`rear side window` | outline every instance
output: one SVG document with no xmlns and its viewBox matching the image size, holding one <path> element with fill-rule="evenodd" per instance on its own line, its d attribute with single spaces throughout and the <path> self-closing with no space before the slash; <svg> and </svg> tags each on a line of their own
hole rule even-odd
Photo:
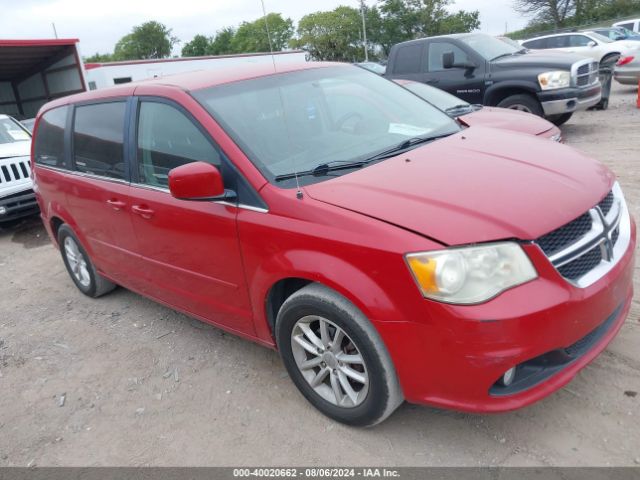
<svg viewBox="0 0 640 480">
<path fill-rule="evenodd" d="M 568 36 L 568 46 L 571 47 L 586 47 L 592 40 L 588 37 L 581 35 L 572 35 Z"/>
<path fill-rule="evenodd" d="M 52 166 L 60 168 L 69 168 L 64 150 L 64 136 L 67 114 L 69 107 L 65 106 L 47 111 L 41 118 L 35 138 L 34 152 L 35 162 L 42 165 Z"/>
<path fill-rule="evenodd" d="M 186 115 L 177 109 L 164 103 L 144 101 L 140 103 L 140 110 L 138 120 L 138 172 L 140 183 L 153 186 L 162 187 L 168 187 L 168 175 L 170 170 L 182 165 L 198 161 L 204 161 L 220 167 L 221 161 L 220 154 L 207 138 Z"/>
<path fill-rule="evenodd" d="M 547 45 L 547 40 L 549 39 L 543 38 L 539 39 L 527 41 L 523 42 L 522 44 L 525 48 L 532 49 L 543 49 L 548 48 Z"/>
<path fill-rule="evenodd" d="M 76 107 L 75 112 L 73 138 L 74 160 L 77 171 L 118 179 L 125 179 L 124 148 L 124 123 L 126 106 L 125 102 L 111 102 L 107 103 L 81 106 Z"/>
<path fill-rule="evenodd" d="M 396 55 L 394 69 L 394 73 L 399 74 L 411 74 L 420 72 L 420 64 L 422 57 L 423 44 L 419 43 L 415 44 L 412 44 L 400 47 Z"/>
</svg>

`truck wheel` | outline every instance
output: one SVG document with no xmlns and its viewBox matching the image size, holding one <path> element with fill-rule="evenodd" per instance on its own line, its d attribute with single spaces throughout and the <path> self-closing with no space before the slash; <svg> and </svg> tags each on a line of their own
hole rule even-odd
<svg viewBox="0 0 640 480">
<path fill-rule="evenodd" d="M 529 94 L 515 94 L 517 95 L 512 95 L 504 99 L 498 103 L 497 107 L 512 109 L 529 113 L 539 116 L 543 116 L 543 110 L 538 100 Z"/>
<path fill-rule="evenodd" d="M 383 421 L 403 402 L 403 396 L 391 358 L 377 331 L 360 310 L 343 297 L 325 286 L 316 283 L 308 285 L 294 293 L 284 302 L 278 314 L 276 324 L 276 340 L 285 366 L 295 385 L 311 404 L 330 418 L 346 424 L 358 426 L 371 426 Z"/>
<path fill-rule="evenodd" d="M 567 113 L 558 115 L 553 115 L 546 117 L 547 120 L 553 123 L 557 126 L 560 126 L 565 123 L 572 117 L 573 113 L 572 111 L 571 113 Z"/>
<path fill-rule="evenodd" d="M 73 231 L 68 225 L 64 224 L 59 228 L 58 235 L 58 242 L 64 263 L 72 280 L 80 291 L 89 297 L 96 298 L 105 294 L 114 289 L 117 286 L 97 273 L 97 272 L 87 253 L 78 240 Z"/>
</svg>

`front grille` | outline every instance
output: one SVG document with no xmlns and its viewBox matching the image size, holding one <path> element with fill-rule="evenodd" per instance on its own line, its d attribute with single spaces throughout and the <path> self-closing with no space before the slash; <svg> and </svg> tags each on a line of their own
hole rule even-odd
<svg viewBox="0 0 640 480">
<path fill-rule="evenodd" d="M 595 247 L 587 253 L 568 263 L 558 268 L 558 270 L 562 276 L 570 280 L 577 280 L 589 272 L 601 262 L 602 258 L 601 248 Z"/>
<path fill-rule="evenodd" d="M 24 179 L 29 178 L 30 174 L 30 169 L 28 160 L 24 159 L 17 159 L 7 164 L 0 166 L 0 184 L 5 184 Z"/>
<path fill-rule="evenodd" d="M 573 243 L 582 237 L 592 229 L 592 220 L 588 211 L 586 213 L 565 225 L 539 238 L 537 242 L 547 256 L 550 256 Z"/>
<path fill-rule="evenodd" d="M 598 82 L 599 74 L 599 66 L 598 62 L 589 62 L 581 65 L 575 70 L 576 80 L 576 85 L 579 87 L 584 87 L 592 85 Z"/>
<path fill-rule="evenodd" d="M 621 237 L 625 238 L 628 245 L 630 227 L 628 215 L 620 187 L 616 184 L 612 190 L 597 204 L 591 209 L 574 220 L 555 230 L 538 238 L 536 242 L 560 274 L 565 278 L 578 286 L 587 286 L 608 271 L 617 261 L 624 250 L 624 245 L 619 245 Z M 594 269 L 598 272 L 589 275 Z"/>
</svg>

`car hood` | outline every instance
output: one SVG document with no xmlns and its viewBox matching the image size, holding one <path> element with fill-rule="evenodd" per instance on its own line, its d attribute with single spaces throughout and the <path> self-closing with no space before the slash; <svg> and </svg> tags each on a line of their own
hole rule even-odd
<svg viewBox="0 0 640 480">
<path fill-rule="evenodd" d="M 538 135 L 550 130 L 555 126 L 550 122 L 535 115 L 511 109 L 507 109 L 495 107 L 484 107 L 471 113 L 458 117 L 466 126 L 486 126 L 505 129 L 534 135 Z"/>
<path fill-rule="evenodd" d="M 525 53 L 500 58 L 492 62 L 492 66 L 510 68 L 539 67 L 549 70 L 555 68 L 569 70 L 574 63 L 585 59 L 586 57 L 565 52 L 559 52 L 540 50 L 532 50 Z"/>
<path fill-rule="evenodd" d="M 21 142 L 4 143 L 0 143 L 0 159 L 11 157 L 26 156 L 30 156 L 30 149 L 31 141 L 19 141 Z"/>
<path fill-rule="evenodd" d="M 612 186 L 615 177 L 605 166 L 569 147 L 523 134 L 485 127 L 472 127 L 451 136 L 346 175 L 305 187 L 305 191 L 311 198 L 375 218 L 436 240 L 447 246 L 514 238 L 533 240 L 575 219 L 600 201 Z"/>
</svg>

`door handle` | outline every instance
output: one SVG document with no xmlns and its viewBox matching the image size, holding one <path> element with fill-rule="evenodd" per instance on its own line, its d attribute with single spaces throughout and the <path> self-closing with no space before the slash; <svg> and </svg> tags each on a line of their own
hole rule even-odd
<svg viewBox="0 0 640 480">
<path fill-rule="evenodd" d="M 118 211 L 122 210 L 126 205 L 126 203 L 125 202 L 114 199 L 110 199 L 105 202 L 108 204 L 115 210 Z"/>
<path fill-rule="evenodd" d="M 152 217 L 155 212 L 151 209 L 145 206 L 135 205 L 131 207 L 131 211 L 136 214 L 141 216 L 142 218 L 149 219 Z"/>
</svg>

